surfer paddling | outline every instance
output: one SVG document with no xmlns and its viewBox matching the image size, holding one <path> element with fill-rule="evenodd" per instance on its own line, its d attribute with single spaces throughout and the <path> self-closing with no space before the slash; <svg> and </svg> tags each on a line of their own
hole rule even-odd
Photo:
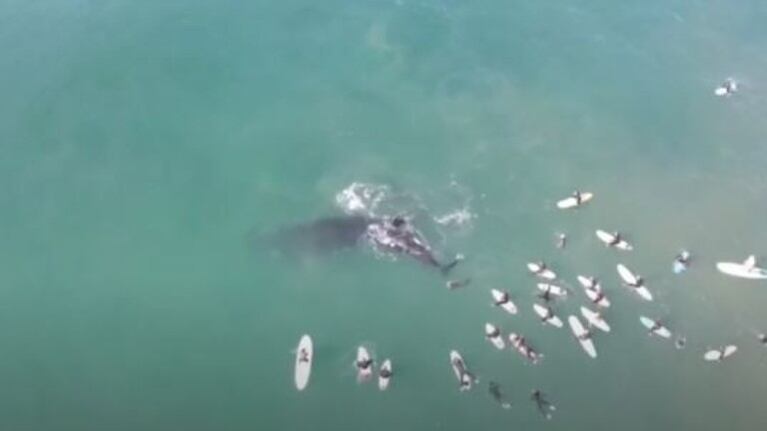
<svg viewBox="0 0 767 431">
<path fill-rule="evenodd" d="M 542 393 L 539 389 L 535 389 L 531 394 L 531 398 L 536 404 L 538 411 L 547 419 L 551 419 L 552 415 L 551 411 L 552 412 L 556 410 L 555 406 L 545 398 L 545 394 Z"/>
</svg>

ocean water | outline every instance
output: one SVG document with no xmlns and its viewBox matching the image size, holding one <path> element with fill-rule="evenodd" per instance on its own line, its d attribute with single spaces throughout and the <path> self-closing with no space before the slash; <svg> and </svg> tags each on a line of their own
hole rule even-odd
<svg viewBox="0 0 767 431">
<path fill-rule="evenodd" d="M 236 430 L 697 429 L 757 430 L 767 425 L 767 349 L 755 337 L 767 328 L 767 284 L 726 278 L 714 270 L 715 261 L 767 255 L 766 211 L 767 3 L 760 1 L 396 1 L 6 0 L 0 3 L 0 334 L 0 430 Z M 296 260 L 254 245 L 253 237 L 345 211 L 335 198 L 356 182 L 383 193 L 381 211 L 408 213 L 444 259 L 460 252 L 467 257 L 451 276 L 473 280 L 466 289 L 448 291 L 438 272 L 363 248 Z M 524 264 L 539 258 L 548 261 L 574 293 L 554 308 L 563 319 L 586 302 L 575 275 L 598 275 L 613 304 L 604 314 L 613 332 L 595 335 L 598 359 L 587 358 L 567 329 L 543 328 L 532 312 L 534 282 Z M 378 359 L 393 358 L 395 376 L 388 392 L 356 383 L 352 363 L 357 345 L 366 344 Z M 513 351 L 497 352 L 482 336 L 485 321 L 525 335 L 546 357 L 538 366 L 527 364 Z M 299 394 L 293 387 L 293 350 L 303 332 L 315 339 L 315 361 L 309 389 Z M 657 300 L 646 304 L 620 286 L 614 268 L 620 261 L 644 275 Z M 450 349 L 458 349 L 481 381 L 471 392 L 460 392 L 447 360 Z M 662 318 L 671 330 L 688 338 L 684 350 L 644 334 L 639 314 Z M 626 231 L 636 251 L 621 254 L 600 245 L 592 233 L 597 228 Z M 594 202 L 577 211 L 556 211 L 553 204 L 576 188 L 595 192 Z M 490 288 L 508 288 L 521 311 L 513 317 L 491 307 Z M 729 343 L 741 348 L 730 360 L 714 365 L 701 360 L 704 350 Z M 558 407 L 551 421 L 541 418 L 528 396 L 537 387 Z M 695 259 L 688 273 L 673 276 L 670 261 L 682 246 L 691 249 Z M 741 91 L 729 99 L 713 97 L 713 89 L 730 75 L 741 83 Z M 497 381 L 514 405 L 502 411 L 487 393 L 488 381 Z M 553 247 L 557 231 L 569 234 L 567 249 Z"/>
</svg>

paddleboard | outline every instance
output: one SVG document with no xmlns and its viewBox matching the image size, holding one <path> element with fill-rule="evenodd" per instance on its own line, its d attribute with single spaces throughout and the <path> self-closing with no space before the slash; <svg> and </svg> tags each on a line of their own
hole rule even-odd
<svg viewBox="0 0 767 431">
<path fill-rule="evenodd" d="M 371 359 L 370 355 L 366 348 L 362 346 L 358 347 L 356 360 L 354 365 L 357 370 L 357 378 L 358 382 L 363 382 L 368 380 L 371 378 L 373 371 L 373 366 L 372 364 L 366 368 L 362 368 L 357 364 L 365 362 Z"/>
<path fill-rule="evenodd" d="M 728 345 L 728 346 L 715 350 L 711 350 L 707 351 L 704 355 L 704 359 L 707 361 L 720 361 L 734 354 L 737 350 L 737 346 L 733 345 Z"/>
<path fill-rule="evenodd" d="M 585 293 L 592 303 L 596 305 L 601 307 L 606 308 L 610 306 L 610 302 L 605 295 L 601 290 L 589 289 L 585 289 Z"/>
<path fill-rule="evenodd" d="M 614 243 L 616 239 L 615 235 L 602 230 L 596 230 L 596 235 L 603 243 L 609 247 L 614 247 L 621 250 L 628 251 L 633 250 L 633 246 L 624 239 L 620 239 Z"/>
<path fill-rule="evenodd" d="M 594 346 L 593 342 L 590 337 L 590 333 L 585 329 L 577 317 L 571 314 L 568 318 L 568 322 L 571 329 L 573 333 L 583 349 L 590 357 L 595 358 L 597 357 L 597 353 Z"/>
<path fill-rule="evenodd" d="M 558 208 L 562 209 L 566 209 L 575 208 L 580 206 L 589 201 L 593 198 L 593 194 L 589 192 L 580 192 L 580 203 L 575 196 L 570 196 L 566 198 L 559 200 L 556 204 Z"/>
<path fill-rule="evenodd" d="M 671 333 L 668 328 L 662 325 L 656 328 L 656 321 L 645 316 L 640 316 L 639 319 L 643 326 L 645 326 L 651 334 L 655 334 L 664 338 L 671 338 Z"/>
<path fill-rule="evenodd" d="M 610 332 L 610 326 L 606 322 L 600 315 L 600 314 L 582 306 L 580 309 L 583 316 L 591 325 L 605 332 Z"/>
<path fill-rule="evenodd" d="M 767 270 L 757 267 L 755 257 L 751 254 L 743 263 L 723 262 L 719 262 L 715 265 L 719 271 L 725 274 L 737 277 L 749 279 L 767 279 Z"/>
<path fill-rule="evenodd" d="M 456 351 L 454 350 L 450 352 L 450 362 L 453 369 L 455 375 L 459 382 L 461 391 L 465 391 L 471 389 L 472 384 L 474 383 L 474 379 L 468 371 L 465 363 L 461 355 Z"/>
<path fill-rule="evenodd" d="M 518 310 L 515 304 L 511 301 L 510 296 L 507 292 L 501 291 L 496 289 L 492 289 L 491 293 L 493 297 L 495 306 L 499 306 L 511 314 L 516 314 Z"/>
<path fill-rule="evenodd" d="M 640 277 L 630 271 L 627 267 L 622 264 L 617 264 L 617 270 L 624 283 L 633 289 L 639 296 L 648 301 L 652 301 L 653 297 L 649 290 L 644 286 L 642 281 Z"/>
<path fill-rule="evenodd" d="M 505 348 L 505 343 L 500 331 L 498 327 L 489 323 L 485 323 L 485 336 L 497 349 L 501 350 Z"/>
<path fill-rule="evenodd" d="M 551 270 L 552 269 L 547 268 L 545 264 L 540 262 L 535 262 L 529 263 L 527 265 L 528 270 L 535 275 L 543 279 L 552 280 L 556 279 L 556 273 Z"/>
<path fill-rule="evenodd" d="M 556 296 L 563 297 L 567 295 L 567 290 L 559 286 L 553 284 L 545 283 L 538 283 L 537 285 L 538 289 L 545 293 L 548 292 L 552 295 Z"/>
<path fill-rule="evenodd" d="M 311 337 L 308 335 L 303 335 L 300 340 L 296 350 L 296 354 L 294 374 L 295 387 L 300 391 L 304 390 L 307 386 L 310 378 L 313 356 L 313 345 Z"/>
<path fill-rule="evenodd" d="M 390 383 L 391 378 L 392 374 L 392 369 L 391 360 L 387 359 L 382 363 L 379 371 L 378 388 L 383 391 L 387 389 Z"/>
<path fill-rule="evenodd" d="M 540 304 L 533 304 L 534 310 L 542 320 L 542 322 L 549 324 L 555 327 L 559 328 L 563 327 L 563 323 L 560 318 L 554 315 L 550 307 L 547 307 Z"/>
</svg>

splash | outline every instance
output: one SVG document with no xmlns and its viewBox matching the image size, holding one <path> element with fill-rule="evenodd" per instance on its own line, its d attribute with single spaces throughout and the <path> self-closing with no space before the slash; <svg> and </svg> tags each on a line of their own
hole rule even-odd
<svg viewBox="0 0 767 431">
<path fill-rule="evenodd" d="M 377 210 L 382 201 L 388 197 L 391 192 L 389 186 L 366 183 L 355 182 L 336 194 L 335 199 L 336 205 L 347 214 L 354 214 L 372 216 L 377 215 Z"/>
</svg>

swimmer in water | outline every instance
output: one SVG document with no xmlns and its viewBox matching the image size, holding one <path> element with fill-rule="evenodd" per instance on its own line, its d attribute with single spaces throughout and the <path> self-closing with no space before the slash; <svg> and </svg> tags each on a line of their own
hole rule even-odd
<svg viewBox="0 0 767 431">
<path fill-rule="evenodd" d="M 511 409 L 511 403 L 507 401 L 505 396 L 501 391 L 499 384 L 493 381 L 489 381 L 488 390 L 492 397 L 500 404 L 503 409 Z"/>
<path fill-rule="evenodd" d="M 681 336 L 676 339 L 675 346 L 677 349 L 681 349 L 685 347 L 686 343 L 686 338 L 682 336 Z"/>
<path fill-rule="evenodd" d="M 536 404 L 538 411 L 547 419 L 551 419 L 552 415 L 551 412 L 555 411 L 556 407 L 551 403 L 545 399 L 545 395 L 540 390 L 536 389 L 531 393 L 531 398 Z"/>
<path fill-rule="evenodd" d="M 556 247 L 559 249 L 563 249 L 566 247 L 567 241 L 567 237 L 565 233 L 560 233 L 557 237 Z"/>
<path fill-rule="evenodd" d="M 461 288 L 465 287 L 469 285 L 471 281 L 471 278 L 465 278 L 467 279 L 457 280 L 450 280 L 446 282 L 446 287 L 450 290 L 458 289 Z"/>
</svg>

